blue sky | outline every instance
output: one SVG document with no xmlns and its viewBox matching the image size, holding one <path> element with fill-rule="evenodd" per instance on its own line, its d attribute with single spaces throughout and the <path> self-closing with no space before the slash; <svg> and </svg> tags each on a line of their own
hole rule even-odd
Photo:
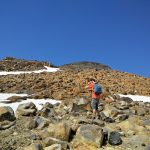
<svg viewBox="0 0 150 150">
<path fill-rule="evenodd" d="M 141 75 L 146 77 L 150 77 L 150 59 L 149 61 L 150 53 L 150 0 L 0 0 L 0 60 L 7 56 L 32 60 L 39 60 L 52 62 L 53 64 L 58 65 L 79 61 L 92 61 L 102 63 L 108 65 L 113 68 L 113 69 L 136 74 Z"/>
</svg>

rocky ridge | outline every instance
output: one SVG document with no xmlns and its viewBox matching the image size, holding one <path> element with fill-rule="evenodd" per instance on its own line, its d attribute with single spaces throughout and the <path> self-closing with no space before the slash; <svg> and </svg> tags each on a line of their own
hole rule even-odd
<svg viewBox="0 0 150 150">
<path fill-rule="evenodd" d="M 52 66 L 47 62 L 31 61 L 24 60 L 22 59 L 18 59 L 11 57 L 6 57 L 5 59 L 1 60 L 0 61 L 0 71 L 32 71 L 37 70 L 44 69 L 44 66 Z"/>
</svg>

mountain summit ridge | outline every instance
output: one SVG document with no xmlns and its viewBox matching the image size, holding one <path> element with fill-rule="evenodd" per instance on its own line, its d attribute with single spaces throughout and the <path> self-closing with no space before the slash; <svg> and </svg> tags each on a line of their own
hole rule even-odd
<svg viewBox="0 0 150 150">
<path fill-rule="evenodd" d="M 58 67 L 61 69 L 68 69 L 82 71 L 80 70 L 91 69 L 99 70 L 104 69 L 111 69 L 110 67 L 104 64 L 96 62 L 88 61 L 79 61 L 58 66 L 54 65 L 51 63 L 44 61 L 30 60 L 20 59 L 12 57 L 7 57 L 2 60 L 0 60 L 0 71 L 30 71 L 42 69 L 45 67 L 43 66 Z"/>
<path fill-rule="evenodd" d="M 91 69 L 99 70 L 104 69 L 110 69 L 112 68 L 104 64 L 96 62 L 90 61 L 78 61 L 76 62 L 65 64 L 61 66 L 60 67 L 60 68 L 65 69 L 72 69 L 82 71 L 80 70 Z"/>
</svg>

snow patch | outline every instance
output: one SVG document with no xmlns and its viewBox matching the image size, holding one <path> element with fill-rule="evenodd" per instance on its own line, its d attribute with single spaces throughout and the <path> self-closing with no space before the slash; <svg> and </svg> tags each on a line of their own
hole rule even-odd
<svg viewBox="0 0 150 150">
<path fill-rule="evenodd" d="M 128 97 L 132 99 L 134 101 L 139 101 L 146 102 L 150 102 L 150 97 L 146 96 L 134 95 L 129 95 L 117 94 L 121 97 Z"/>
<path fill-rule="evenodd" d="M 27 96 L 27 94 L 21 94 L 7 93 L 0 93 L 0 107 L 3 106 L 10 106 L 14 111 L 15 112 L 19 104 L 27 103 L 31 102 L 35 104 L 38 110 L 40 110 L 45 103 L 48 102 L 52 104 L 61 103 L 61 101 L 52 99 L 30 99 L 24 100 L 20 102 L 8 103 L 3 103 L 3 101 L 8 101 L 10 100 L 6 100 L 10 97 L 15 96 L 19 96 L 24 97 L 22 96 Z"/>
<path fill-rule="evenodd" d="M 25 74 L 29 73 L 27 74 L 36 73 L 49 72 L 55 72 L 59 70 L 59 68 L 52 68 L 47 66 L 43 66 L 47 69 L 36 70 L 34 71 L 9 71 L 11 72 L 2 71 L 1 70 L 0 75 L 11 75 L 9 74 L 13 75 L 21 74 Z"/>
</svg>

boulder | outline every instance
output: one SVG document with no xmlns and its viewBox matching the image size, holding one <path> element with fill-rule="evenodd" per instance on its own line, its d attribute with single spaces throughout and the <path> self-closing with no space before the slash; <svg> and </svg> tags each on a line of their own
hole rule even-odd
<svg viewBox="0 0 150 150">
<path fill-rule="evenodd" d="M 126 114 L 121 114 L 117 116 L 115 120 L 119 122 L 123 121 L 127 119 L 128 119 L 129 116 Z"/>
<path fill-rule="evenodd" d="M 71 128 L 68 124 L 61 122 L 62 123 L 54 124 L 49 124 L 47 131 L 49 132 L 49 136 L 54 138 L 59 139 L 63 141 L 69 141 L 70 134 L 71 132 Z"/>
<path fill-rule="evenodd" d="M 0 107 L 0 122 L 3 121 L 7 120 L 10 121 L 14 121 L 15 119 L 15 117 L 14 112 L 12 108 L 8 106 L 2 106 L 4 107 Z"/>
<path fill-rule="evenodd" d="M 37 109 L 34 103 L 30 102 L 31 103 L 27 103 L 21 104 L 19 105 L 16 111 L 16 115 L 17 117 L 22 116 L 35 116 L 37 111 Z"/>
<path fill-rule="evenodd" d="M 92 150 L 96 150 L 96 149 L 101 147 L 103 143 L 103 138 L 104 136 L 102 130 L 99 126 L 93 125 L 81 125 L 78 129 L 76 134 L 75 137 L 72 142 L 72 146 L 76 149 L 83 149 Z"/>
<path fill-rule="evenodd" d="M 135 133 L 139 134 L 143 134 L 147 132 L 146 128 L 142 127 L 144 126 L 139 125 L 139 120 L 136 118 L 129 118 L 128 120 L 122 121 L 122 122 L 117 124 L 118 128 L 119 126 L 123 132 L 128 132 L 130 130 L 135 131 Z"/>
<path fill-rule="evenodd" d="M 91 122 L 94 124 L 99 126 L 104 127 L 104 125 L 105 125 L 103 121 L 98 119 L 95 119 Z"/>
<path fill-rule="evenodd" d="M 119 132 L 113 131 L 114 132 L 110 132 L 109 139 L 108 140 L 109 144 L 114 145 L 120 145 L 122 142 L 122 140 Z"/>
<path fill-rule="evenodd" d="M 54 117 L 56 113 L 55 112 L 53 108 L 53 105 L 50 103 L 48 102 L 44 104 L 41 110 L 40 109 L 37 113 L 38 116 L 49 117 Z"/>
<path fill-rule="evenodd" d="M 133 101 L 131 98 L 127 97 L 122 97 L 119 99 L 128 103 L 132 103 Z"/>
<path fill-rule="evenodd" d="M 81 116 L 78 120 L 78 124 L 91 124 L 91 119 L 87 119 L 87 118 L 82 116 L 82 118 Z"/>
<path fill-rule="evenodd" d="M 122 144 L 122 145 L 124 148 L 125 149 L 129 148 L 135 150 L 133 149 L 142 150 L 150 150 L 148 149 L 147 149 L 150 142 L 150 136 L 148 135 L 134 135 L 128 138 L 125 138 Z"/>
<path fill-rule="evenodd" d="M 36 116 L 35 119 L 35 120 L 37 124 L 37 129 L 41 130 L 42 129 L 48 126 L 50 122 L 49 120 L 45 118 L 40 116 Z"/>
</svg>

